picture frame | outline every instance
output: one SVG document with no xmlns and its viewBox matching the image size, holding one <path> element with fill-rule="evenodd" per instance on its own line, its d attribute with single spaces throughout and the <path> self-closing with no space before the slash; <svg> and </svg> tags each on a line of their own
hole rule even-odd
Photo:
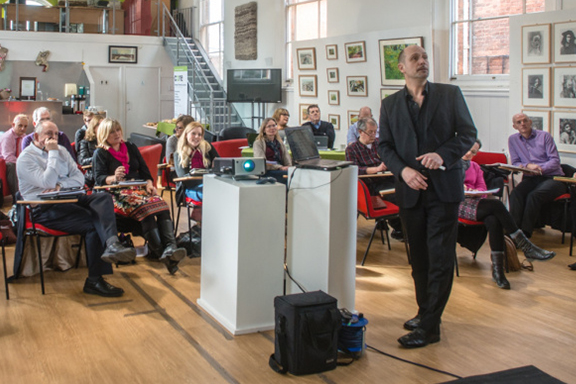
<svg viewBox="0 0 576 384">
<path fill-rule="evenodd" d="M 554 61 L 557 63 L 576 62 L 576 43 L 575 39 L 576 31 L 576 22 L 554 23 Z"/>
<path fill-rule="evenodd" d="M 19 96 L 20 100 L 36 100 L 36 92 L 37 88 L 36 83 L 36 77 L 20 77 L 19 80 L 20 89 L 19 90 Z"/>
<path fill-rule="evenodd" d="M 299 104 L 299 124 L 301 125 L 309 120 L 308 117 L 308 107 L 312 104 Z"/>
<path fill-rule="evenodd" d="M 316 52 L 315 48 L 299 48 L 295 51 L 297 51 L 297 55 L 298 69 L 301 70 L 316 70 Z"/>
<path fill-rule="evenodd" d="M 366 62 L 366 50 L 365 41 L 359 41 L 355 42 L 345 43 L 345 47 L 346 63 Z"/>
<path fill-rule="evenodd" d="M 109 48 L 109 55 L 108 62 L 111 63 L 137 64 L 138 60 L 138 47 L 134 46 L 114 46 L 110 45 Z"/>
<path fill-rule="evenodd" d="M 346 76 L 347 90 L 347 95 L 353 97 L 367 97 L 368 93 L 367 76 Z"/>
<path fill-rule="evenodd" d="M 550 107 L 550 69 L 542 67 L 543 68 L 524 68 L 522 71 L 522 102 L 523 106 Z"/>
<path fill-rule="evenodd" d="M 359 117 L 359 111 L 352 110 L 348 110 L 347 112 L 348 120 L 348 126 L 351 126 L 358 121 Z"/>
<path fill-rule="evenodd" d="M 329 114 L 328 117 L 328 121 L 333 125 L 335 130 L 340 130 L 340 115 L 336 114 Z"/>
<path fill-rule="evenodd" d="M 532 122 L 532 128 L 537 130 L 541 130 L 550 133 L 550 111 L 532 110 L 522 110 L 522 113 L 526 115 Z"/>
<path fill-rule="evenodd" d="M 299 75 L 299 95 L 302 97 L 317 97 L 317 75 Z"/>
<path fill-rule="evenodd" d="M 576 112 L 554 112 L 552 131 L 553 131 L 552 135 L 554 138 L 559 152 L 576 153 Z"/>
<path fill-rule="evenodd" d="M 565 108 L 576 108 L 576 67 L 555 67 L 553 79 L 554 83 L 554 92 L 553 103 L 554 107 Z"/>
<path fill-rule="evenodd" d="M 330 83 L 339 83 L 339 69 L 337 68 L 327 68 L 327 82 Z"/>
<path fill-rule="evenodd" d="M 328 93 L 328 104 L 331 105 L 336 105 L 336 106 L 340 105 L 340 100 L 339 91 L 337 90 L 329 90 Z"/>
<path fill-rule="evenodd" d="M 545 64 L 550 63 L 550 32 L 551 28 L 550 24 L 545 24 L 541 25 L 528 25 L 522 27 L 522 64 Z"/>
<path fill-rule="evenodd" d="M 413 37 L 411 38 L 389 39 L 383 39 L 379 40 L 379 50 L 381 73 L 381 85 L 405 85 L 404 75 L 398 70 L 398 55 L 403 49 L 410 45 L 417 45 L 423 47 L 423 37 Z"/>
<path fill-rule="evenodd" d="M 399 91 L 401 89 L 391 88 L 381 88 L 380 96 L 381 100 Z"/>
<path fill-rule="evenodd" d="M 338 58 L 338 48 L 336 44 L 332 44 L 334 45 L 326 45 L 326 59 L 329 60 L 337 60 Z"/>
</svg>

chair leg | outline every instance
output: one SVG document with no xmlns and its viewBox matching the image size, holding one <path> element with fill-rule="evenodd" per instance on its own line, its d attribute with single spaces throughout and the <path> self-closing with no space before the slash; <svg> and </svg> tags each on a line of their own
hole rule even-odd
<svg viewBox="0 0 576 384">
<path fill-rule="evenodd" d="M 455 254 L 454 260 L 456 272 L 457 277 L 459 277 L 459 268 L 458 263 L 457 254 Z"/>
<path fill-rule="evenodd" d="M 176 220 L 174 231 L 175 231 L 174 234 L 176 237 L 178 230 L 180 217 L 181 209 L 181 205 L 178 205 L 178 210 Z"/>
<path fill-rule="evenodd" d="M 191 215 L 190 207 L 187 203 L 187 216 L 188 226 L 189 242 L 189 246 L 187 252 L 192 250 L 192 230 L 191 232 L 192 227 L 191 220 L 192 222 Z"/>
<path fill-rule="evenodd" d="M 574 255 L 572 254 L 573 248 L 573 241 L 574 235 L 571 230 L 570 239 L 570 245 L 569 256 L 570 256 Z"/>
<path fill-rule="evenodd" d="M 5 241 L 2 237 L 2 239 L 0 242 L 2 250 L 3 269 L 4 277 L 5 288 L 6 296 L 6 300 L 9 300 L 9 288 L 7 278 L 6 256 L 5 253 Z"/>
<path fill-rule="evenodd" d="M 45 292 L 44 280 L 43 269 L 43 264 L 42 260 L 41 251 L 40 237 L 36 231 L 35 237 L 36 236 L 37 249 L 38 255 L 39 266 L 41 282 L 41 287 L 42 293 L 44 296 Z"/>
<path fill-rule="evenodd" d="M 562 239 L 561 244 L 564 244 L 565 242 L 565 237 L 567 221 L 568 209 L 568 203 L 567 199 L 564 203 L 564 208 L 562 224 Z"/>
<path fill-rule="evenodd" d="M 376 229 L 377 231 L 378 222 L 376 222 L 370 238 L 369 243 L 365 252 L 361 265 L 364 266 L 365 261 L 367 257 L 371 244 L 375 235 Z"/>
</svg>

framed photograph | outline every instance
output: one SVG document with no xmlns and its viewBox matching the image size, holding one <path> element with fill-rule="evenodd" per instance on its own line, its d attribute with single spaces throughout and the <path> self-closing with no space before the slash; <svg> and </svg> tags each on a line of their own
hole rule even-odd
<svg viewBox="0 0 576 384">
<path fill-rule="evenodd" d="M 333 45 L 327 45 L 326 48 L 326 56 L 327 60 L 337 60 L 338 58 L 338 52 L 337 45 L 335 44 Z"/>
<path fill-rule="evenodd" d="M 550 133 L 550 111 L 526 110 L 521 110 L 532 122 L 532 128 L 538 130 L 542 130 Z"/>
<path fill-rule="evenodd" d="M 297 48 L 298 70 L 316 70 L 316 59 L 315 48 Z"/>
<path fill-rule="evenodd" d="M 36 92 L 37 88 L 36 83 L 36 77 L 20 77 L 20 91 L 19 96 L 21 100 L 36 100 Z"/>
<path fill-rule="evenodd" d="M 136 64 L 138 59 L 138 48 L 135 46 L 109 46 L 109 63 L 121 63 Z"/>
<path fill-rule="evenodd" d="M 576 62 L 576 43 L 575 39 L 576 31 L 576 22 L 566 22 L 564 23 L 558 23 L 554 24 L 554 60 L 556 63 L 571 62 Z"/>
<path fill-rule="evenodd" d="M 404 85 L 405 83 L 403 74 L 398 70 L 398 55 L 403 49 L 410 45 L 414 45 L 423 46 L 423 37 L 413 37 L 415 38 L 391 39 L 387 39 L 379 40 L 379 50 L 381 73 L 381 85 Z"/>
<path fill-rule="evenodd" d="M 576 67 L 554 67 L 554 107 L 571 108 L 576 108 Z"/>
<path fill-rule="evenodd" d="M 340 130 L 340 115 L 334 114 L 329 114 L 328 117 L 328 121 L 333 125 L 335 130 Z"/>
<path fill-rule="evenodd" d="M 539 64 L 550 63 L 550 24 L 546 24 L 542 25 L 531 25 L 522 27 L 522 60 L 523 64 Z"/>
<path fill-rule="evenodd" d="M 328 68 L 327 71 L 327 82 L 330 83 L 338 83 L 339 81 L 339 72 L 338 68 Z"/>
<path fill-rule="evenodd" d="M 381 91 L 381 100 L 399 91 L 401 89 L 386 88 L 382 88 Z"/>
<path fill-rule="evenodd" d="M 347 76 L 346 81 L 347 79 L 347 92 L 348 96 L 355 96 L 364 97 L 368 96 L 367 83 L 367 76 Z"/>
<path fill-rule="evenodd" d="M 526 106 L 550 107 L 550 72 L 549 68 L 524 68 L 522 71 L 522 104 Z"/>
<path fill-rule="evenodd" d="M 366 50 L 364 41 L 345 43 L 345 47 L 346 61 L 347 63 L 364 62 L 366 61 Z"/>
<path fill-rule="evenodd" d="M 317 97 L 317 75 L 299 75 L 299 95 L 302 97 Z"/>
<path fill-rule="evenodd" d="M 340 91 L 334 90 L 330 90 L 332 91 L 328 91 L 328 104 L 331 105 L 340 105 L 339 92 Z"/>
<path fill-rule="evenodd" d="M 576 112 L 554 112 L 553 127 L 553 136 L 560 152 L 576 153 Z"/>
<path fill-rule="evenodd" d="M 359 111 L 353 111 L 349 110 L 347 111 L 348 119 L 348 126 L 350 126 L 357 122 L 359 117 Z"/>
<path fill-rule="evenodd" d="M 310 104 L 299 104 L 299 124 L 301 125 L 309 120 L 308 114 L 308 110 L 307 110 Z"/>
</svg>

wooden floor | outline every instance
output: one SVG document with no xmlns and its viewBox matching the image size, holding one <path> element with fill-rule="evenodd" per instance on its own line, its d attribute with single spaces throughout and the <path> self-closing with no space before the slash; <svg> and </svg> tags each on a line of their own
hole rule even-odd
<svg viewBox="0 0 576 384">
<path fill-rule="evenodd" d="M 136 265 L 120 267 L 107 280 L 127 291 L 122 298 L 103 298 L 81 293 L 87 273 L 85 269 L 46 273 L 46 296 L 40 294 L 39 277 L 21 279 L 10 286 L 11 300 L 4 300 L 3 284 L 0 290 L 0 383 L 285 383 L 439 383 L 455 378 L 417 366 L 368 350 L 361 359 L 349 366 L 321 374 L 299 377 L 278 375 L 268 367 L 268 357 L 274 351 L 272 331 L 232 337 L 200 310 L 196 303 L 200 293 L 200 259 L 184 259 L 176 276 L 170 276 L 162 265 L 139 258 Z M 468 251 L 458 247 L 460 277 L 455 278 L 452 295 L 443 317 L 441 342 L 418 350 L 399 349 L 396 339 L 404 334 L 402 323 L 416 314 L 412 279 L 402 243 L 392 240 L 392 252 L 380 243 L 374 243 L 365 267 L 357 266 L 356 306 L 369 320 L 366 339 L 369 345 L 394 356 L 464 377 L 529 365 L 533 365 L 562 381 L 575 384 L 576 308 L 576 272 L 565 267 L 576 260 L 568 256 L 568 247 L 560 245 L 560 232 L 548 229 L 534 233 L 535 242 L 558 252 L 556 258 L 547 262 L 536 263 L 534 272 L 513 272 L 507 275 L 513 290 L 499 290 L 491 280 L 487 244 L 482 248 L 477 259 L 473 260 Z M 360 218 L 358 222 L 358 264 L 363 255 L 373 223 Z M 7 248 L 11 271 L 13 245 Z"/>
</svg>

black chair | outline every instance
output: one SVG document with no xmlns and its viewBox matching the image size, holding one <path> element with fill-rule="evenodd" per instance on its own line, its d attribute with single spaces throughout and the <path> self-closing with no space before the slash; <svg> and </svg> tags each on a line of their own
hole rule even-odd
<svg viewBox="0 0 576 384">
<path fill-rule="evenodd" d="M 218 134 L 218 141 L 222 141 L 234 139 L 244 139 L 248 136 L 246 135 L 252 133 L 258 133 L 254 129 L 245 127 L 228 127 L 230 128 L 225 128 L 221 130 Z"/>
</svg>

